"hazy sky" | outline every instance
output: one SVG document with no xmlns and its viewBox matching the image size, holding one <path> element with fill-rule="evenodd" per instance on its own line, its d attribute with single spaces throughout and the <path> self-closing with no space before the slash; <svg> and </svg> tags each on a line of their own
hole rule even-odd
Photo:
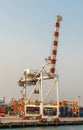
<svg viewBox="0 0 83 130">
<path fill-rule="evenodd" d="M 53 39 L 54 28 L 54 24 L 56 20 L 56 15 L 58 14 L 62 15 L 63 19 L 61 23 L 58 50 L 57 59 L 57 63 L 56 67 L 58 71 L 59 77 L 60 100 L 78 100 L 78 96 L 81 96 L 80 100 L 82 105 L 83 105 L 83 1 L 81 0 L 0 0 L 0 99 L 1 99 L 5 96 L 7 100 L 8 100 L 13 97 L 18 98 L 21 96 L 21 92 L 20 94 L 21 89 L 18 85 L 17 82 L 18 80 L 21 76 L 25 68 L 39 69 L 42 65 L 44 63 L 44 59 L 50 55 L 51 48 Z"/>
</svg>

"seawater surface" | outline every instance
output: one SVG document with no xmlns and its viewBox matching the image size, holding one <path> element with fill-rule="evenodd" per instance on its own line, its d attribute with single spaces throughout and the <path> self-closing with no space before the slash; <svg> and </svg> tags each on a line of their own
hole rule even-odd
<svg viewBox="0 0 83 130">
<path fill-rule="evenodd" d="M 68 125 L 70 126 L 53 126 L 39 127 L 34 127 L 20 128 L 8 128 L 2 129 L 4 128 L 0 129 L 1 130 L 83 130 L 83 125 L 76 125 L 78 126 L 72 125 Z"/>
</svg>

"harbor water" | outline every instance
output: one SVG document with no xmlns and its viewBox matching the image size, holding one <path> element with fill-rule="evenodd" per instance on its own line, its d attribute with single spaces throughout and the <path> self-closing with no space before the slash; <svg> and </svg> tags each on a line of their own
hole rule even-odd
<svg viewBox="0 0 83 130">
<path fill-rule="evenodd" d="M 34 127 L 20 128 L 10 128 L 6 129 L 8 128 L 4 129 L 3 128 L 1 129 L 0 130 L 79 130 L 77 129 L 82 130 L 83 130 L 83 125 L 76 125 L 72 126 L 74 125 L 70 125 L 68 126 L 53 126 L 39 127 Z"/>
</svg>

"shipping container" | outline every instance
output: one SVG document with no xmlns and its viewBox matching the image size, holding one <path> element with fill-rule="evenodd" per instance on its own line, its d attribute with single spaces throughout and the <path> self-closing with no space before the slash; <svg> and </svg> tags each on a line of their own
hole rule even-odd
<svg viewBox="0 0 83 130">
<path fill-rule="evenodd" d="M 83 112 L 79 112 L 79 117 L 83 117 Z"/>
<path fill-rule="evenodd" d="M 0 106 L 0 113 L 2 113 L 6 114 L 7 112 L 7 107 L 5 106 Z"/>
</svg>

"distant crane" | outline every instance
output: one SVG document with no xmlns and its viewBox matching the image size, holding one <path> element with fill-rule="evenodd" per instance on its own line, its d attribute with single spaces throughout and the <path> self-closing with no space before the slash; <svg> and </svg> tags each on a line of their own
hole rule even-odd
<svg viewBox="0 0 83 130">
<path fill-rule="evenodd" d="M 36 108 L 36 111 L 39 110 L 38 113 L 35 113 L 34 116 L 39 116 L 40 114 L 43 118 L 44 116 L 44 114 L 43 109 L 47 107 L 49 108 L 50 106 L 46 106 L 45 107 L 44 102 L 48 96 L 53 87 L 57 86 L 56 87 L 57 89 L 56 93 L 57 97 L 57 106 L 56 104 L 55 108 L 57 108 L 57 113 L 56 117 L 60 116 L 59 115 L 59 103 L 58 86 L 58 74 L 57 74 L 55 69 L 56 61 L 57 50 L 58 42 L 59 33 L 60 23 L 62 20 L 62 16 L 58 15 L 57 14 L 56 21 L 54 31 L 54 40 L 52 46 L 51 56 L 46 59 L 45 60 L 45 61 L 44 65 L 38 70 L 40 71 L 29 69 L 24 70 L 24 72 L 23 76 L 19 79 L 18 84 L 23 87 L 22 93 L 24 98 L 25 98 L 25 115 L 30 116 L 31 116 L 31 113 L 29 113 L 30 109 L 35 108 Z M 43 81 L 48 80 L 50 80 L 51 78 L 53 82 L 52 83 L 50 87 L 50 89 L 48 89 L 46 94 L 44 98 L 43 96 L 43 91 L 44 93 L 43 86 Z M 33 93 L 38 94 L 39 96 L 39 97 L 35 102 L 35 103 L 30 104 L 30 99 Z M 27 86 L 31 86 L 32 84 L 33 88 L 29 96 L 28 97 L 27 99 L 26 95 L 26 88 Z M 50 68 L 48 72 L 46 69 L 46 68 L 49 64 L 50 66 Z M 36 88 L 39 86 L 39 89 Z M 53 106 L 50 107 L 54 107 L 55 106 Z M 32 115 L 33 117 L 33 114 Z"/>
</svg>

